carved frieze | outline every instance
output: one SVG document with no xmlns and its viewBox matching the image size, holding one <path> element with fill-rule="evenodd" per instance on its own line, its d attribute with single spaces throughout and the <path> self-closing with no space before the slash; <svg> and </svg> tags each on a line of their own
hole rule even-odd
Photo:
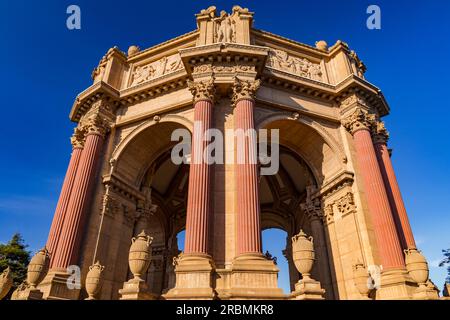
<svg viewBox="0 0 450 320">
<path fill-rule="evenodd" d="M 175 54 L 167 57 L 164 57 L 154 62 L 140 66 L 136 66 L 132 73 L 131 80 L 131 86 L 137 85 L 142 83 L 162 76 L 179 70 L 183 68 L 183 65 L 179 54 Z"/>
<path fill-rule="evenodd" d="M 268 60 L 267 61 L 267 66 L 276 69 L 297 75 L 302 77 L 307 78 L 318 81 L 323 81 L 323 72 L 320 64 L 315 63 L 305 58 L 301 58 L 293 56 L 286 52 L 287 51 L 271 49 L 269 52 Z"/>
<path fill-rule="evenodd" d="M 229 62 L 224 62 L 219 64 L 205 63 L 198 64 L 193 66 L 193 74 L 206 73 L 227 73 L 248 72 L 257 72 L 254 64 L 245 63 Z"/>
</svg>

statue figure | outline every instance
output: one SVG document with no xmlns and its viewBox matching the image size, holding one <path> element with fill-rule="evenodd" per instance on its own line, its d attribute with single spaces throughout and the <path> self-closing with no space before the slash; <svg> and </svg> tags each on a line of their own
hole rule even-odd
<svg viewBox="0 0 450 320">
<path fill-rule="evenodd" d="M 216 23 L 217 27 L 217 33 L 216 31 L 217 38 L 217 42 L 229 43 L 234 42 L 235 28 L 235 23 L 233 19 L 224 11 L 221 11 L 220 16 L 220 17 L 213 19 Z"/>
</svg>

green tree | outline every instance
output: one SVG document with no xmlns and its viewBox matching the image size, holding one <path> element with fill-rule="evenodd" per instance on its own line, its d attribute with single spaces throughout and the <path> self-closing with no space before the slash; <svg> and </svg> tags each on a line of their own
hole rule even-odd
<svg viewBox="0 0 450 320">
<path fill-rule="evenodd" d="M 7 268 L 9 266 L 12 272 L 14 280 L 13 288 L 15 288 L 25 280 L 27 272 L 27 267 L 30 261 L 30 252 L 25 249 L 29 246 L 24 243 L 22 236 L 17 232 L 7 244 L 0 244 L 0 272 Z"/>
<path fill-rule="evenodd" d="M 440 267 L 447 266 L 447 274 L 446 283 L 450 283 L 450 249 L 446 249 L 448 250 L 442 250 L 444 257 L 444 258 L 439 264 Z"/>
</svg>

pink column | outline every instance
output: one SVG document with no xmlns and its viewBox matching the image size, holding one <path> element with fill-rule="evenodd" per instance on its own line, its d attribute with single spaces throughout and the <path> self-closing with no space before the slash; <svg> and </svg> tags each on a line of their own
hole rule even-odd
<svg viewBox="0 0 450 320">
<path fill-rule="evenodd" d="M 65 215 L 68 205 L 79 162 L 82 152 L 83 148 L 82 144 L 73 144 L 73 150 L 68 167 L 62 187 L 60 195 L 55 211 L 47 242 L 46 246 L 51 255 L 55 252 L 61 232 L 62 227 Z"/>
<path fill-rule="evenodd" d="M 412 248 L 416 248 L 416 245 L 403 200 L 400 191 L 386 144 L 386 139 L 376 139 L 375 144 L 375 151 L 381 171 L 391 207 L 400 239 L 402 244 L 403 249 Z"/>
<path fill-rule="evenodd" d="M 355 149 L 359 171 L 363 178 L 368 203 L 380 255 L 382 265 L 384 270 L 404 267 L 404 260 L 397 233 L 388 198 L 376 156 L 369 128 L 364 125 L 360 126 L 353 132 Z"/>
<path fill-rule="evenodd" d="M 86 211 L 90 204 L 90 196 L 94 178 L 96 166 L 103 140 L 102 130 L 99 130 L 95 128 L 87 134 L 85 145 L 80 159 L 78 168 L 74 182 L 72 191 L 67 208 L 66 216 L 64 220 L 61 233 L 56 251 L 53 257 L 52 268 L 67 268 L 69 265 L 78 263 L 79 249 L 82 234 L 84 231 L 84 223 Z"/>
<path fill-rule="evenodd" d="M 189 177 L 189 183 L 186 222 L 185 246 L 184 250 L 185 254 L 208 254 L 208 227 L 210 212 L 210 191 L 211 186 L 210 179 L 211 165 L 206 163 L 203 157 L 205 149 L 208 143 L 204 138 L 204 132 L 212 127 L 213 102 L 209 99 L 196 101 L 194 105 L 194 126 L 192 142 L 191 159 Z"/>
<path fill-rule="evenodd" d="M 254 104 L 254 100 L 246 98 L 237 101 L 234 112 L 235 118 L 235 129 L 242 129 L 244 134 L 244 145 L 236 147 L 243 148 L 242 153 L 244 162 L 237 159 L 236 168 L 236 183 L 237 205 L 237 248 L 238 254 L 254 253 L 258 254 L 262 253 L 261 241 L 260 210 L 258 186 L 258 168 L 256 154 L 249 151 L 249 147 L 254 146 L 256 149 L 256 137 L 253 135 L 245 135 L 248 129 L 254 129 L 254 117 L 253 112 Z"/>
</svg>

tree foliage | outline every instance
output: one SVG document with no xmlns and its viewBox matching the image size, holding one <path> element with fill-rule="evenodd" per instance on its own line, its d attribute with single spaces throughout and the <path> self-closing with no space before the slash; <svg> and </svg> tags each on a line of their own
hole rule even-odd
<svg viewBox="0 0 450 320">
<path fill-rule="evenodd" d="M 14 280 L 13 288 L 15 288 L 26 279 L 27 267 L 30 261 L 30 252 L 25 249 L 29 246 L 24 243 L 22 236 L 17 232 L 7 244 L 0 244 L 0 272 L 7 268 L 9 266 L 11 270 Z"/>
<path fill-rule="evenodd" d="M 447 274 L 446 283 L 450 283 L 450 249 L 445 249 L 447 250 L 442 250 L 444 257 L 444 258 L 439 264 L 440 267 L 447 266 Z"/>
</svg>

